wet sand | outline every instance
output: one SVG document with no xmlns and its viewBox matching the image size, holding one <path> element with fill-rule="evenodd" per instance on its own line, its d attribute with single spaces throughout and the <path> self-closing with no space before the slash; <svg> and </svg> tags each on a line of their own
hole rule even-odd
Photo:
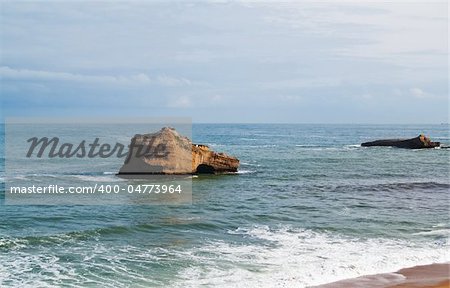
<svg viewBox="0 0 450 288">
<path fill-rule="evenodd" d="M 450 263 L 443 263 L 441 264 L 433 264 L 402 269 L 394 273 L 387 273 L 364 276 L 356 278 L 344 280 L 317 286 L 313 286 L 316 288 L 450 288 Z"/>
</svg>

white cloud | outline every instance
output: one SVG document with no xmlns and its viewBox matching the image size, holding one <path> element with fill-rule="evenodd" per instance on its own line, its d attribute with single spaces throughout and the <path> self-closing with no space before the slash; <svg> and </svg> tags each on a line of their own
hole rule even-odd
<svg viewBox="0 0 450 288">
<path fill-rule="evenodd" d="M 184 94 L 177 96 L 173 95 L 169 97 L 167 104 L 168 107 L 173 108 L 187 108 L 198 107 L 196 108 L 216 107 L 220 105 L 226 104 L 226 102 L 223 102 L 224 98 L 219 94 L 214 94 L 208 91 L 203 94 L 197 93 L 188 95 Z"/>
<path fill-rule="evenodd" d="M 409 91 L 412 96 L 418 99 L 425 99 L 432 98 L 435 97 L 431 94 L 426 92 L 419 88 L 411 88 Z"/>
<path fill-rule="evenodd" d="M 10 102 L 9 107 L 27 104 L 27 98 L 36 99 L 49 110 L 51 97 L 71 103 L 81 95 L 87 95 L 109 105 L 102 105 L 100 109 L 121 109 L 123 102 L 132 98 L 137 108 L 149 105 L 161 107 L 189 107 L 193 114 L 219 121 L 229 121 L 229 113 L 236 113 L 236 121 L 261 118 L 262 111 L 253 107 L 267 108 L 274 118 L 267 117 L 266 121 L 291 120 L 302 121 L 298 106 L 317 120 L 339 118 L 343 110 L 357 109 L 368 102 L 374 113 L 385 114 L 384 106 L 401 107 L 402 119 L 414 121 L 416 117 L 413 112 L 416 106 L 427 106 L 437 118 L 447 118 L 448 113 L 441 100 L 448 99 L 448 42 L 447 4 L 383 2 L 345 2 L 337 1 L 303 1 L 276 2 L 270 1 L 215 3 L 164 3 L 160 2 L 106 3 L 50 3 L 43 5 L 31 2 L 9 2 L 4 5 L 0 22 L 1 54 L 0 73 L 3 95 L 12 99 L 19 95 L 23 101 Z M 279 111 L 293 110 L 293 116 L 270 109 L 279 104 Z M 323 106 L 335 108 L 323 114 Z M 240 110 L 249 111 L 248 115 L 238 114 Z M 427 97 L 434 101 L 423 101 Z"/>
<path fill-rule="evenodd" d="M 157 77 L 157 81 L 162 84 L 166 86 L 188 86 L 192 84 L 193 83 L 189 80 L 184 78 L 179 78 L 171 77 L 166 75 L 162 75 Z"/>
<path fill-rule="evenodd" d="M 287 102 L 292 102 L 296 103 L 300 102 L 304 100 L 304 97 L 299 95 L 277 95 L 277 99 L 280 101 Z"/>
<path fill-rule="evenodd" d="M 369 93 L 365 93 L 361 95 L 361 99 L 365 100 L 369 100 L 373 99 L 373 95 Z"/>
<path fill-rule="evenodd" d="M 165 86 L 169 87 L 176 86 L 187 86 L 192 85 L 191 81 L 185 78 L 178 78 L 165 75 L 154 77 L 153 78 L 146 74 L 142 73 L 130 75 L 121 75 L 117 76 L 107 75 L 89 75 L 74 73 L 24 69 L 14 69 L 7 66 L 0 66 L 0 78 L 4 79 L 23 80 L 63 81 L 69 81 L 91 83 L 111 83 L 131 85 L 148 84 Z"/>
<path fill-rule="evenodd" d="M 263 18 L 272 25 L 294 30 L 298 33 L 315 35 L 319 37 L 348 41 L 352 45 L 342 45 L 344 42 L 329 48 L 335 55 L 354 58 L 374 59 L 410 67 L 416 65 L 429 66 L 442 64 L 442 54 L 447 54 L 448 27 L 447 3 L 443 1 L 430 3 L 424 2 L 394 1 L 393 3 L 366 1 L 357 2 L 329 1 L 322 2 L 312 1 L 294 1 L 286 3 L 252 3 L 257 7 L 266 6 L 272 10 Z"/>
<path fill-rule="evenodd" d="M 222 95 L 216 94 L 214 96 L 213 94 L 210 98 L 210 102 L 214 104 L 214 103 L 218 103 L 222 101 L 223 98 Z"/>
<path fill-rule="evenodd" d="M 278 89 L 305 88 L 328 87 L 335 87 L 339 86 L 343 83 L 340 79 L 336 78 L 316 77 L 318 78 L 308 78 L 294 79 L 290 79 L 275 81 L 263 82 L 259 84 L 261 88 L 272 89 Z"/>
<path fill-rule="evenodd" d="M 191 98 L 187 96 L 179 96 L 181 97 L 176 97 L 176 98 L 170 101 L 169 100 L 168 107 L 173 108 L 187 108 L 192 106 Z"/>
</svg>

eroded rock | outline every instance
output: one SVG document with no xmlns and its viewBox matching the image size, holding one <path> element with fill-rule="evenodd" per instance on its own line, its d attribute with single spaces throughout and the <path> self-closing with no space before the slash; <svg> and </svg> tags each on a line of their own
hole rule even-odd
<svg viewBox="0 0 450 288">
<path fill-rule="evenodd" d="M 408 139 L 385 139 L 362 143 L 361 146 L 367 147 L 376 146 L 388 146 L 400 148 L 415 149 L 422 149 L 439 147 L 441 142 L 433 142 L 427 137 L 422 134 L 414 138 Z"/>
<path fill-rule="evenodd" d="M 205 173 L 210 174 L 230 172 L 237 172 L 239 165 L 239 160 L 236 158 L 223 153 L 217 153 L 211 150 L 205 145 L 195 144 L 188 138 L 181 135 L 172 128 L 166 127 L 155 133 L 135 135 L 130 142 L 128 156 L 118 174 L 188 174 Z"/>
</svg>

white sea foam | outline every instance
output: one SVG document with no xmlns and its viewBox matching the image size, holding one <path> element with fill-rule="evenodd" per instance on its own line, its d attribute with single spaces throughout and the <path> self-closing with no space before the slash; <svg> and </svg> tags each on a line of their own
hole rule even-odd
<svg viewBox="0 0 450 288">
<path fill-rule="evenodd" d="M 127 245 L 115 247 L 113 252 L 107 243 L 93 242 L 87 245 L 80 240 L 67 235 L 58 236 L 51 240 L 55 245 L 41 245 L 37 253 L 22 250 L 29 240 L 0 239 L 0 247 L 6 248 L 10 251 L 0 256 L 0 283 L 8 283 L 14 287 L 52 287 L 59 283 L 70 283 L 76 286 L 83 286 L 89 283 L 94 286 L 113 287 L 131 286 L 136 287 L 154 286 L 160 282 L 154 282 L 152 275 L 145 272 L 147 268 L 155 263 L 166 262 L 169 258 L 176 263 L 190 263 L 180 267 L 178 274 L 171 274 L 168 286 L 177 287 L 305 287 L 363 275 L 395 271 L 405 267 L 436 262 L 446 262 L 450 259 L 448 244 L 439 246 L 435 243 L 376 238 L 372 239 L 360 239 L 351 237 L 284 226 L 275 227 L 256 226 L 227 231 L 227 240 L 210 240 L 199 246 L 171 249 L 157 247 L 142 249 L 144 247 Z M 66 249 L 70 249 L 70 254 L 78 257 L 84 261 L 65 261 L 58 258 L 66 253 Z M 185 217 L 184 221 L 195 221 L 198 217 Z M 42 273 L 24 273 L 34 269 L 40 270 Z"/>
<path fill-rule="evenodd" d="M 239 163 L 242 165 L 249 166 L 253 166 L 260 167 L 261 165 L 260 164 L 252 163 L 244 162 Z"/>
<path fill-rule="evenodd" d="M 110 175 L 73 175 L 74 177 L 79 179 L 83 181 L 90 182 L 114 182 L 123 181 L 123 180 L 117 177 L 113 177 Z"/>
<path fill-rule="evenodd" d="M 114 175 L 118 172 L 103 172 L 103 175 Z"/>
<path fill-rule="evenodd" d="M 437 236 L 445 236 L 450 237 L 450 229 L 435 229 L 437 230 L 426 231 L 418 232 L 413 235 L 420 235 Z"/>
<path fill-rule="evenodd" d="M 298 144 L 294 146 L 307 150 L 316 151 L 331 151 L 350 150 L 362 148 L 363 147 L 359 144 L 354 144 L 346 145 L 338 147 L 326 147 L 319 145 L 312 145 L 302 144 Z"/>
<path fill-rule="evenodd" d="M 350 145 L 345 145 L 344 148 L 348 149 L 352 149 L 360 148 L 364 147 L 360 145 L 362 144 L 352 144 Z"/>
<path fill-rule="evenodd" d="M 212 147 L 224 147 L 227 145 L 215 143 L 206 143 L 207 146 Z"/>
<path fill-rule="evenodd" d="M 402 268 L 415 265 L 450 261 L 448 246 L 438 246 L 432 243 L 414 243 L 404 240 L 382 239 L 359 239 L 331 234 L 294 229 L 287 227 L 274 229 L 264 226 L 227 231 L 230 235 L 238 238 L 248 238 L 254 240 L 255 244 L 242 244 L 238 241 L 234 242 L 214 241 L 206 245 L 197 248 L 184 255 L 193 264 L 178 275 L 183 279 L 175 287 L 197 287 L 203 285 L 215 287 L 305 287 L 370 274 L 396 271 Z"/>
<path fill-rule="evenodd" d="M 235 172 L 235 174 L 253 174 L 258 172 L 254 170 L 237 170 L 239 171 Z"/>
<path fill-rule="evenodd" d="M 13 250 L 8 254 L 0 254 L 0 287 L 51 287 L 60 286 L 63 282 L 69 287 L 80 287 L 87 286 L 104 287 L 155 287 L 153 280 L 145 274 L 140 273 L 128 268 L 131 262 L 136 268 L 136 263 L 149 265 L 162 260 L 153 250 L 149 251 L 143 250 L 139 247 L 124 246 L 118 247 L 115 253 L 111 253 L 111 247 L 102 243 L 95 244 L 89 249 L 80 243 L 74 241 L 72 246 L 68 248 L 74 257 L 80 256 L 84 261 L 80 263 L 79 261 L 67 262 L 54 254 L 61 244 L 67 241 L 71 241 L 70 237 L 62 236 L 58 244 L 50 247 L 41 246 L 38 254 Z M 31 273 L 32 270 L 41 271 L 40 273 Z M 118 277 L 110 277 L 111 273 Z M 0 244 L 4 241 L 0 239 Z"/>
</svg>

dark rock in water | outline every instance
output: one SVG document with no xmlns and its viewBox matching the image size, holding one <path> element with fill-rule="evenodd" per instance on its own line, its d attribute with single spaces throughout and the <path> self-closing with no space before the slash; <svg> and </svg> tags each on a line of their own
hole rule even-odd
<svg viewBox="0 0 450 288">
<path fill-rule="evenodd" d="M 211 150 L 205 145 L 193 144 L 189 138 L 181 135 L 172 128 L 166 127 L 155 133 L 136 135 L 132 138 L 127 158 L 117 175 L 131 175 L 154 174 L 176 175 L 191 174 L 211 174 L 227 172 L 237 172 L 239 165 L 239 159 L 222 153 L 217 153 Z"/>
<path fill-rule="evenodd" d="M 363 143 L 360 145 L 364 147 L 379 146 L 388 146 L 392 147 L 412 149 L 417 149 L 434 148 L 440 146 L 440 142 L 433 142 L 422 134 L 414 138 L 408 139 L 389 139 L 379 140 L 368 142 Z"/>
</svg>

